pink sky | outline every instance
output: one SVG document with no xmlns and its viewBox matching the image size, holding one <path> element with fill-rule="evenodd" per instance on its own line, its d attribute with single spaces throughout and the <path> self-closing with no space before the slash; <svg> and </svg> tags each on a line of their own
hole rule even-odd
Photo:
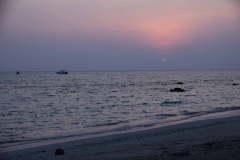
<svg viewBox="0 0 240 160">
<path fill-rule="evenodd" d="M 176 50 L 183 47 L 196 46 L 205 42 L 205 40 L 213 40 L 222 33 L 235 32 L 239 32 L 238 12 L 234 9 L 234 5 L 233 1 L 223 0 L 184 0 L 180 1 L 170 0 L 105 0 L 98 1 L 80 0 L 60 0 L 56 2 L 55 0 L 18 0 L 7 4 L 5 8 L 4 16 L 1 21 L 2 33 L 7 36 L 12 35 L 29 35 L 39 37 L 48 40 L 55 37 L 56 41 L 61 38 L 64 43 L 74 43 L 87 42 L 94 45 L 96 39 L 99 39 L 100 43 L 107 43 L 103 45 L 108 45 L 109 41 L 114 42 L 115 46 L 130 45 L 133 47 L 148 49 L 153 51 L 144 54 L 158 54 L 162 55 L 171 54 L 177 54 Z"/>
</svg>

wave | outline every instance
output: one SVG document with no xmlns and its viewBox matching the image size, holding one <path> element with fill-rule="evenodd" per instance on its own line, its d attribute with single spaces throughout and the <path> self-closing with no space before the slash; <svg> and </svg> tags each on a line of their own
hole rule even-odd
<svg viewBox="0 0 240 160">
<path fill-rule="evenodd" d="M 225 107 L 227 108 L 219 107 L 209 111 L 206 111 L 206 113 L 215 113 L 222 112 L 231 111 L 240 110 L 240 106 L 236 106 L 232 107 Z"/>
<path fill-rule="evenodd" d="M 93 127 L 97 127 L 108 126 L 117 125 L 121 123 L 125 123 L 129 122 L 127 119 L 126 121 L 122 121 L 112 122 L 108 122 L 96 124 L 88 126 L 85 126 L 85 128 Z"/>
<path fill-rule="evenodd" d="M 178 115 L 176 114 L 157 114 L 153 116 L 160 117 L 164 117 L 162 118 L 169 117 L 174 117 Z"/>
<path fill-rule="evenodd" d="M 183 115 L 198 115 L 202 113 L 200 112 L 193 112 L 185 110 L 184 110 L 180 112 L 182 116 Z"/>
<path fill-rule="evenodd" d="M 200 111 L 198 112 L 194 111 L 190 111 L 184 110 L 180 112 L 182 116 L 183 115 L 189 115 L 198 116 L 210 114 L 215 113 L 220 113 L 229 111 L 233 111 L 240 110 L 240 106 L 235 106 L 233 107 L 225 107 L 227 108 L 219 107 L 211 110 L 205 111 Z"/>
</svg>

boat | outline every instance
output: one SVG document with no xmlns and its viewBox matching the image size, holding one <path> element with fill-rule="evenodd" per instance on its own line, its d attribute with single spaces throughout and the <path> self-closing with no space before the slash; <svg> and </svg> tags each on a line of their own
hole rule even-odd
<svg viewBox="0 0 240 160">
<path fill-rule="evenodd" d="M 17 71 L 16 74 L 20 74 L 20 71 Z"/>
<path fill-rule="evenodd" d="M 55 73 L 59 74 L 68 74 L 68 71 L 66 70 L 61 70 Z"/>
</svg>

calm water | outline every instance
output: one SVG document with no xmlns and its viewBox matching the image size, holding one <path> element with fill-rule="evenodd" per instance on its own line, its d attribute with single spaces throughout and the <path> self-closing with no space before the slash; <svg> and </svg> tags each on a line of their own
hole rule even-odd
<svg viewBox="0 0 240 160">
<path fill-rule="evenodd" d="M 12 72 L 0 72 L 0 149 L 11 146 L 42 141 L 75 137 L 80 137 L 88 135 L 97 135 L 103 133 L 115 133 L 119 131 L 131 131 L 137 128 L 143 129 L 157 125 L 165 122 L 176 121 L 183 119 L 214 113 L 224 113 L 228 111 L 240 111 L 240 85 L 232 86 L 233 83 L 240 84 L 240 71 L 173 71 L 151 72 L 71 72 L 67 75 L 58 75 L 53 72 L 22 72 L 19 76 Z M 186 92 L 180 93 L 173 93 L 168 91 L 175 87 L 180 87 L 186 90 Z M 182 81 L 183 85 L 175 84 Z"/>
</svg>

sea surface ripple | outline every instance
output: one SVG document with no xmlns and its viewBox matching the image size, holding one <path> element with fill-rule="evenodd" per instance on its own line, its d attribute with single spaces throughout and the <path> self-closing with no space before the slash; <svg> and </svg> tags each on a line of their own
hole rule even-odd
<svg viewBox="0 0 240 160">
<path fill-rule="evenodd" d="M 240 70 L 233 71 L 173 71 L 117 72 L 71 72 L 67 75 L 58 75 L 53 72 L 22 72 L 18 75 L 12 72 L 0 72 L 0 148 L 3 148 L 16 145 L 64 138 L 79 137 L 86 135 L 94 135 L 104 133 L 115 133 L 119 131 L 130 131 L 137 128 L 144 128 L 154 126 L 166 122 L 177 121 L 188 118 L 216 113 L 224 113 L 230 111 L 240 111 L 240 85 L 232 85 L 233 83 L 240 84 Z M 169 90 L 178 87 L 187 90 L 181 93 L 171 92 Z M 176 84 L 183 81 L 182 85 Z"/>
</svg>

